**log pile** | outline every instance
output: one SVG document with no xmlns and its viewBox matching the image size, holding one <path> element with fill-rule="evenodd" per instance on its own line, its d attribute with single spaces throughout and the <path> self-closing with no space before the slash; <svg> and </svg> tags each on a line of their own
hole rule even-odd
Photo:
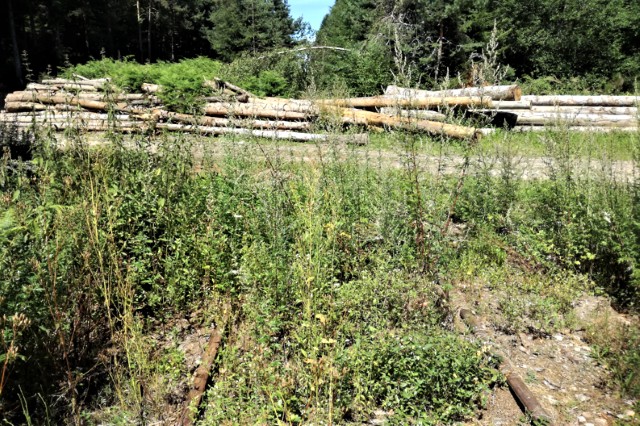
<svg viewBox="0 0 640 426">
<path fill-rule="evenodd" d="M 260 98 L 237 86 L 217 79 L 205 83 L 216 95 L 202 98 L 202 114 L 194 115 L 172 112 L 163 106 L 161 99 L 162 86 L 143 83 L 140 93 L 125 93 L 117 90 L 108 79 L 80 79 L 51 79 L 29 84 L 25 90 L 9 94 L 5 100 L 5 110 L 0 112 L 0 123 L 10 123 L 20 128 L 48 125 L 55 130 L 75 128 L 87 131 L 115 130 L 128 132 L 175 131 L 212 135 L 230 134 L 302 141 L 327 141 L 331 136 L 313 132 L 320 118 L 334 120 L 346 126 L 360 126 L 391 129 L 410 129 L 414 131 L 457 138 L 478 138 L 481 133 L 474 128 L 447 123 L 444 115 L 434 111 L 441 108 L 485 108 L 491 106 L 492 99 L 479 92 L 468 91 L 414 99 L 391 98 L 386 96 L 359 98 L 304 100 L 277 98 Z M 394 107 L 418 109 L 425 114 L 419 117 L 390 115 L 378 111 Z M 368 141 L 366 134 L 343 136 L 349 142 L 362 144 Z"/>
<path fill-rule="evenodd" d="M 638 106 L 640 98 L 633 96 L 577 96 L 565 95 L 543 96 L 522 96 L 519 86 L 494 86 L 438 91 L 429 91 L 403 88 L 395 86 L 388 86 L 383 97 L 409 102 L 413 101 L 413 105 L 418 105 L 425 100 L 450 96 L 473 96 L 488 97 L 491 101 L 483 102 L 482 108 L 471 104 L 466 114 L 467 117 L 485 118 L 487 122 L 496 127 L 507 127 L 511 129 L 525 131 L 541 131 L 551 127 L 560 127 L 576 131 L 636 131 L 638 127 Z M 417 119 L 429 117 L 433 121 L 446 121 L 447 115 L 437 112 L 404 107 L 399 104 L 395 109 L 386 108 L 382 111 L 388 114 Z M 484 134 L 493 132 L 493 128 L 479 129 Z"/>
<path fill-rule="evenodd" d="M 0 112 L 0 123 L 9 123 L 23 129 L 47 125 L 55 130 L 78 129 L 88 131 L 110 131 L 137 132 L 174 131 L 211 135 L 229 134 L 301 141 L 328 141 L 329 135 L 315 132 L 321 119 L 328 119 L 346 126 L 362 126 L 377 129 L 403 129 L 462 139 L 475 139 L 494 130 L 464 126 L 450 122 L 458 116 L 481 118 L 480 123 L 523 130 L 539 130 L 558 125 L 577 130 L 635 130 L 638 126 L 638 98 L 630 96 L 523 96 L 518 85 L 492 86 L 436 91 L 429 91 L 389 86 L 383 95 L 370 97 L 306 100 L 278 98 L 260 98 L 237 86 L 218 79 L 204 83 L 215 95 L 201 98 L 202 114 L 194 115 L 171 112 L 162 104 L 162 87 L 154 84 L 142 84 L 141 93 L 127 93 L 120 91 L 107 79 L 91 80 L 79 77 L 71 80 L 57 78 L 29 84 L 25 90 L 9 94 L 5 100 L 5 110 Z M 345 140 L 359 144 L 366 143 L 367 137 L 366 133 L 355 136 L 344 136 Z"/>
</svg>

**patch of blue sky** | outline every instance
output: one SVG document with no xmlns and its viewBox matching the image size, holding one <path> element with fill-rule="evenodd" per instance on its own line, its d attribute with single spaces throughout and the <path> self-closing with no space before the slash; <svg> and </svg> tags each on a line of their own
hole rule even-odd
<svg viewBox="0 0 640 426">
<path fill-rule="evenodd" d="M 303 20 L 309 23 L 314 31 L 318 30 L 324 17 L 333 5 L 336 0 L 288 0 L 292 18 L 296 19 L 302 15 Z"/>
</svg>

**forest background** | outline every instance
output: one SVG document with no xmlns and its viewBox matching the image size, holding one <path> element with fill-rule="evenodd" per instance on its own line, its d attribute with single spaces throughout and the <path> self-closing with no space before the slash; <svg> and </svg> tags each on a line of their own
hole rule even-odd
<svg viewBox="0 0 640 426">
<path fill-rule="evenodd" d="M 378 94 L 383 86 L 393 81 L 427 87 L 448 76 L 454 85 L 478 84 L 475 68 L 487 59 L 485 49 L 493 30 L 496 35 L 493 55 L 503 66 L 506 80 L 516 80 L 538 94 L 556 91 L 575 93 L 600 92 L 616 93 L 631 92 L 640 73 L 640 3 L 633 0 L 526 0 L 337 0 L 316 34 L 301 18 L 293 20 L 286 0 L 108 0 L 104 1 L 56 0 L 3 0 L 0 29 L 0 92 L 8 92 L 43 74 L 55 74 L 63 67 L 105 58 L 134 60 L 140 62 L 174 61 L 203 55 L 229 64 L 252 55 L 252 63 L 244 71 L 255 76 L 277 81 L 275 93 L 291 95 L 311 87 L 323 89 L 342 83 L 355 95 Z M 341 47 L 349 50 L 320 49 L 284 51 L 309 45 Z"/>
</svg>

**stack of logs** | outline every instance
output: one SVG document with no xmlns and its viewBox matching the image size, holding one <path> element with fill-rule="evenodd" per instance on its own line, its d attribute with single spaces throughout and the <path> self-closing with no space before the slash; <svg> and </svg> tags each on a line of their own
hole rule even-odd
<svg viewBox="0 0 640 426">
<path fill-rule="evenodd" d="M 433 92 L 431 91 L 401 88 L 396 86 L 388 86 L 385 92 L 385 96 L 398 99 L 417 99 L 436 96 L 490 96 L 493 102 L 490 108 L 472 108 L 467 112 L 471 115 L 489 117 L 495 126 L 502 127 L 506 121 L 510 129 L 518 131 L 540 131 L 556 127 L 560 127 L 575 131 L 638 131 L 638 106 L 640 98 L 635 96 L 581 96 L 563 95 L 541 96 L 522 96 L 518 86 L 493 86 Z M 434 111 L 398 109 L 385 111 L 407 117 L 426 118 L 435 121 L 443 121 L 447 119 L 447 115 Z M 482 133 L 489 133 L 495 129 L 482 129 Z"/>
<path fill-rule="evenodd" d="M 636 97 L 522 96 L 519 86 L 491 86 L 442 91 L 427 91 L 389 86 L 384 95 L 359 98 L 304 100 L 277 98 L 260 98 L 232 84 L 219 80 L 205 82 L 216 96 L 202 98 L 202 114 L 194 115 L 171 112 L 162 105 L 159 85 L 142 84 L 142 93 L 125 93 L 114 87 L 108 79 L 86 79 L 79 76 L 73 79 L 48 79 L 38 84 L 30 83 L 25 90 L 9 94 L 5 100 L 5 111 L 0 111 L 0 123 L 8 123 L 24 129 L 37 125 L 47 125 L 56 130 L 74 128 L 90 131 L 115 130 L 129 132 L 167 130 L 213 135 L 229 134 L 301 141 L 325 141 L 334 136 L 312 133 L 318 118 L 324 117 L 346 125 L 360 125 L 377 130 L 404 129 L 463 139 L 475 139 L 488 130 L 445 122 L 460 115 L 487 117 L 502 128 L 502 118 L 510 122 L 509 127 L 532 130 L 559 123 L 573 127 L 637 129 Z M 368 139 L 365 134 L 343 136 L 346 141 L 363 145 Z"/>
</svg>

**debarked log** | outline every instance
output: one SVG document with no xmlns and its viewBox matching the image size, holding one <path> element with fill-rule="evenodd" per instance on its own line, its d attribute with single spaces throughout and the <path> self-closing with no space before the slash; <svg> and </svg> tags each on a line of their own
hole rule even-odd
<svg viewBox="0 0 640 426">
<path fill-rule="evenodd" d="M 535 106 L 609 106 L 630 107 L 637 106 L 640 102 L 640 97 L 632 96 L 585 96 L 563 95 L 548 95 L 546 96 L 523 96 L 522 100 L 530 101 Z"/>
<path fill-rule="evenodd" d="M 190 124 L 208 126 L 233 127 L 241 127 L 251 129 L 285 130 L 302 131 L 309 131 L 312 125 L 308 122 L 304 121 L 258 120 L 249 118 L 241 119 L 233 119 L 217 117 L 201 116 L 169 112 L 162 110 L 155 110 L 150 114 L 144 114 L 138 115 L 139 118 L 146 119 L 151 119 L 155 121 L 169 121 Z"/>
<path fill-rule="evenodd" d="M 487 107 L 491 105 L 491 97 L 469 96 L 458 96 L 407 98 L 392 98 L 385 96 L 373 96 L 371 97 L 352 98 L 319 100 L 315 102 L 322 106 L 326 105 L 355 108 L 403 107 L 415 109 L 421 108 L 425 109 L 441 107 Z"/>
<path fill-rule="evenodd" d="M 574 114 L 574 115 L 581 114 L 596 114 L 619 115 L 625 115 L 638 116 L 638 107 L 632 107 L 602 106 L 543 106 L 533 105 L 530 110 L 531 112 L 542 113 L 551 113 Z"/>
<path fill-rule="evenodd" d="M 564 124 L 572 126 L 618 127 L 633 127 L 638 125 L 638 120 L 637 116 L 625 115 L 593 114 L 556 113 L 523 112 L 525 113 L 518 113 L 517 125 L 543 125 Z"/>
<path fill-rule="evenodd" d="M 316 141 L 321 142 L 326 142 L 335 141 L 363 145 L 368 144 L 368 134 L 339 135 L 315 134 L 289 131 L 267 130 L 262 130 L 239 128 L 204 126 L 182 124 L 162 123 L 157 123 L 154 128 L 172 131 L 181 131 L 206 135 L 237 135 L 282 140 L 288 140 L 302 142 Z"/>
<path fill-rule="evenodd" d="M 380 109 L 380 113 L 392 116 L 397 116 L 418 119 L 434 121 L 443 122 L 447 119 L 447 115 L 436 111 L 428 110 L 400 109 L 400 108 L 385 107 Z"/>
<path fill-rule="evenodd" d="M 45 110 L 49 108 L 48 106 L 40 103 L 33 102 L 11 101 L 7 101 L 5 104 L 5 110 L 8 112 L 22 112 L 37 111 L 41 111 Z"/>
<path fill-rule="evenodd" d="M 410 129 L 423 131 L 435 135 L 447 136 L 459 139 L 479 139 L 481 135 L 476 129 L 469 127 L 426 120 L 419 120 L 403 117 L 394 117 L 384 114 L 354 109 L 331 107 L 329 106 L 324 109 L 327 113 L 341 116 L 343 123 L 380 126 L 385 126 L 400 129 Z"/>
<path fill-rule="evenodd" d="M 207 103 L 204 108 L 205 115 L 216 116 L 249 117 L 256 117 L 277 119 L 290 120 L 304 120 L 308 119 L 310 115 L 317 115 L 302 111 L 290 111 L 279 109 L 278 105 L 251 103 L 230 103 L 223 102 L 219 103 Z"/>
<path fill-rule="evenodd" d="M 121 114 L 111 115 L 104 113 L 80 112 L 64 112 L 51 110 L 49 111 L 30 113 L 20 113 L 0 112 L 0 122 L 8 123 L 13 122 L 29 123 L 32 122 L 63 121 L 101 120 L 130 120 L 130 115 L 126 114 Z"/>
<path fill-rule="evenodd" d="M 63 104 L 79 106 L 88 109 L 105 111 L 110 109 L 119 110 L 127 108 L 125 103 L 112 103 L 83 98 L 68 94 L 61 95 L 61 94 L 52 95 L 35 92 L 15 92 L 8 95 L 5 99 L 5 103 L 20 102 L 38 102 L 44 104 Z"/>
<path fill-rule="evenodd" d="M 489 97 L 494 100 L 513 101 L 520 101 L 523 93 L 518 85 L 505 85 L 495 86 L 473 87 L 458 89 L 452 89 L 433 91 L 417 89 L 404 88 L 390 84 L 385 91 L 384 96 L 388 97 L 406 99 L 415 99 L 429 97 Z"/>
</svg>

